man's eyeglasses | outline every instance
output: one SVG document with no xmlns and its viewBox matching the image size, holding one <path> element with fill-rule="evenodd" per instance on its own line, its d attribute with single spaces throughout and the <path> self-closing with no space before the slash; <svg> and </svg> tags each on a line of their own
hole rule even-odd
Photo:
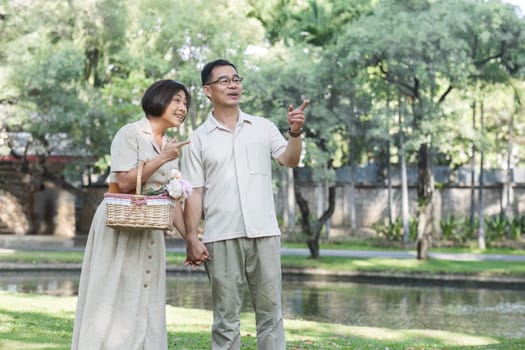
<svg viewBox="0 0 525 350">
<path fill-rule="evenodd" d="M 205 85 L 208 85 L 217 84 L 221 86 L 228 86 L 232 83 L 236 85 L 240 85 L 242 83 L 243 79 L 243 77 L 237 76 L 230 78 L 223 76 L 221 78 L 220 76 L 217 80 L 210 82 Z"/>
</svg>

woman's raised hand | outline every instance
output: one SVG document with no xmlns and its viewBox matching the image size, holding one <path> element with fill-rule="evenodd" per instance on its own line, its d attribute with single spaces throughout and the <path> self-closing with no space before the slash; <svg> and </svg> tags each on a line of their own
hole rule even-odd
<svg viewBox="0 0 525 350">
<path fill-rule="evenodd" d="M 191 142 L 187 140 L 179 142 L 175 139 L 173 139 L 166 144 L 161 151 L 160 155 L 164 157 L 168 160 L 173 160 L 179 157 L 180 155 L 181 148 L 186 145 L 190 143 Z"/>
</svg>

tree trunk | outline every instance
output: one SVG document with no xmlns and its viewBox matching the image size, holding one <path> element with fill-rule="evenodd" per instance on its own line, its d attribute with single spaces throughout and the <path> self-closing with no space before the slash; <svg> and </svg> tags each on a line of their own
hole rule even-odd
<svg viewBox="0 0 525 350">
<path fill-rule="evenodd" d="M 350 208 L 350 228 L 353 233 L 356 228 L 356 219 L 355 186 L 355 161 L 356 147 L 352 144 L 354 139 L 350 132 L 352 129 L 352 125 L 351 120 L 355 120 L 355 113 L 356 109 L 355 104 L 355 96 L 353 90 L 350 94 L 350 102 L 351 106 L 350 111 L 350 115 L 347 127 L 349 132 L 348 143 L 349 160 L 350 170 Z"/>
<path fill-rule="evenodd" d="M 387 130 L 388 136 L 386 148 L 387 170 L 387 184 L 388 206 L 388 221 L 389 227 L 392 227 L 394 219 L 394 209 L 392 193 L 392 185 L 391 160 L 390 162 L 391 154 L 391 150 L 390 127 L 390 120 L 391 116 L 390 103 L 390 94 L 388 94 L 386 103 L 387 115 Z"/>
<path fill-rule="evenodd" d="M 296 202 L 298 204 L 301 215 L 301 225 L 302 229 L 307 236 L 307 242 L 306 242 L 310 252 L 310 258 L 315 259 L 320 258 L 319 243 L 320 236 L 323 226 L 331 216 L 335 209 L 335 186 L 330 186 L 328 190 L 328 207 L 318 219 L 312 220 L 310 217 L 310 211 L 308 202 L 302 195 L 298 186 L 294 186 Z"/>
<path fill-rule="evenodd" d="M 319 182 L 316 186 L 315 190 L 316 206 L 316 217 L 321 217 L 323 212 L 324 212 L 325 202 L 325 188 L 324 184 Z"/>
<path fill-rule="evenodd" d="M 512 157 L 513 135 L 513 129 L 514 113 L 513 111 L 510 117 L 508 127 L 509 129 L 509 133 L 507 147 L 507 164 L 505 184 L 505 207 L 504 209 L 505 215 L 509 221 L 513 218 L 513 208 L 512 210 L 513 203 L 513 196 L 512 173 Z"/>
<path fill-rule="evenodd" d="M 409 208 L 408 187 L 407 170 L 405 158 L 402 153 L 400 156 L 401 187 L 402 197 L 402 214 L 403 236 L 403 241 L 405 244 L 409 242 L 410 238 L 409 217 Z"/>
<path fill-rule="evenodd" d="M 427 259 L 430 242 L 432 222 L 432 198 L 434 189 L 433 186 L 433 176 L 431 170 L 429 148 L 428 144 L 422 144 L 418 152 L 418 211 L 417 240 L 417 259 Z"/>
<path fill-rule="evenodd" d="M 331 218 L 329 217 L 324 224 L 324 226 L 327 240 L 328 239 L 330 239 L 331 227 Z M 328 196 L 328 192 L 329 188 L 328 182 L 325 182 L 324 186 L 323 187 L 323 198 L 325 198 Z"/>
<path fill-rule="evenodd" d="M 410 238 L 409 236 L 410 232 L 409 227 L 409 209 L 408 188 L 408 184 L 406 163 L 404 153 L 404 139 L 403 135 L 404 131 L 403 124 L 403 116 L 401 104 L 401 99 L 399 99 L 399 111 L 398 115 L 399 133 L 399 146 L 400 168 L 401 177 L 402 213 L 403 235 L 403 243 L 407 244 Z"/>
<path fill-rule="evenodd" d="M 484 226 L 484 205 L 483 201 L 484 179 L 484 170 L 483 172 L 484 164 L 484 150 L 485 149 L 481 148 L 480 155 L 480 164 L 479 187 L 479 220 L 478 241 L 478 245 L 480 250 L 485 250 L 486 246 Z M 483 101 L 480 105 L 480 122 L 481 134 L 482 140 L 484 137 L 484 114 Z"/>
<path fill-rule="evenodd" d="M 320 256 L 320 249 L 319 240 L 313 239 L 308 239 L 307 241 L 307 245 L 309 249 L 310 253 L 309 259 L 318 259 Z"/>
<path fill-rule="evenodd" d="M 431 160 L 431 140 L 420 144 L 418 151 L 418 180 L 417 193 L 418 205 L 416 217 L 417 217 L 417 240 L 416 244 L 417 250 L 417 259 L 427 259 L 433 224 L 433 210 L 432 206 L 434 187 Z M 412 104 L 413 121 L 415 129 L 420 129 L 423 119 L 423 101 L 414 100 Z M 425 136 L 430 137 L 430 135 Z"/>
<path fill-rule="evenodd" d="M 356 218 L 355 187 L 355 173 L 354 169 L 355 169 L 354 163 L 352 157 L 352 161 L 350 165 L 350 227 L 352 232 L 354 232 L 356 228 Z"/>
<path fill-rule="evenodd" d="M 387 163 L 387 185 L 388 207 L 388 221 L 389 227 L 392 227 L 394 219 L 394 214 L 393 212 L 394 208 L 392 192 L 392 182 L 391 167 L 390 160 Z M 387 146 L 387 158 L 390 159 L 390 145 L 390 141 L 388 141 Z"/>
<path fill-rule="evenodd" d="M 476 149 L 475 144 L 476 143 L 472 142 L 471 149 L 471 167 L 470 202 L 470 221 L 469 219 L 470 227 L 474 230 L 475 206 L 475 169 Z M 472 105 L 472 125 L 474 131 L 476 128 L 476 102 L 474 101 Z"/>
</svg>

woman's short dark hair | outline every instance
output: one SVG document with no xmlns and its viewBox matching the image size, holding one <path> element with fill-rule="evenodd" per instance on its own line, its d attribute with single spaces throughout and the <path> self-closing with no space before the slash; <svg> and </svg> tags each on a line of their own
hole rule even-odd
<svg viewBox="0 0 525 350">
<path fill-rule="evenodd" d="M 186 105 L 188 110 L 191 102 L 191 96 L 184 84 L 174 80 L 159 80 L 154 83 L 147 89 L 142 98 L 141 104 L 144 112 L 148 116 L 160 117 L 165 111 L 167 107 L 171 102 L 174 95 L 180 91 L 184 92 L 186 99 Z"/>
<path fill-rule="evenodd" d="M 226 66 L 230 66 L 234 68 L 237 73 L 237 69 L 235 65 L 229 61 L 224 59 L 217 59 L 206 64 L 202 70 L 201 73 L 201 81 L 203 86 L 209 83 L 210 78 L 212 74 L 212 72 L 215 67 Z"/>
</svg>

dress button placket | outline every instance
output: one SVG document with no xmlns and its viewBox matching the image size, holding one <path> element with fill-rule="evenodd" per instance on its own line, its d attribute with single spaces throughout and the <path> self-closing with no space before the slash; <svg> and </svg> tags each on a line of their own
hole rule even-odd
<svg viewBox="0 0 525 350">
<path fill-rule="evenodd" d="M 154 243 L 155 243 L 153 239 L 152 238 L 149 242 L 147 252 L 148 250 L 147 257 L 145 264 L 144 284 L 143 287 L 147 289 L 149 285 L 151 280 L 151 267 L 153 259 L 153 251 Z"/>
</svg>

